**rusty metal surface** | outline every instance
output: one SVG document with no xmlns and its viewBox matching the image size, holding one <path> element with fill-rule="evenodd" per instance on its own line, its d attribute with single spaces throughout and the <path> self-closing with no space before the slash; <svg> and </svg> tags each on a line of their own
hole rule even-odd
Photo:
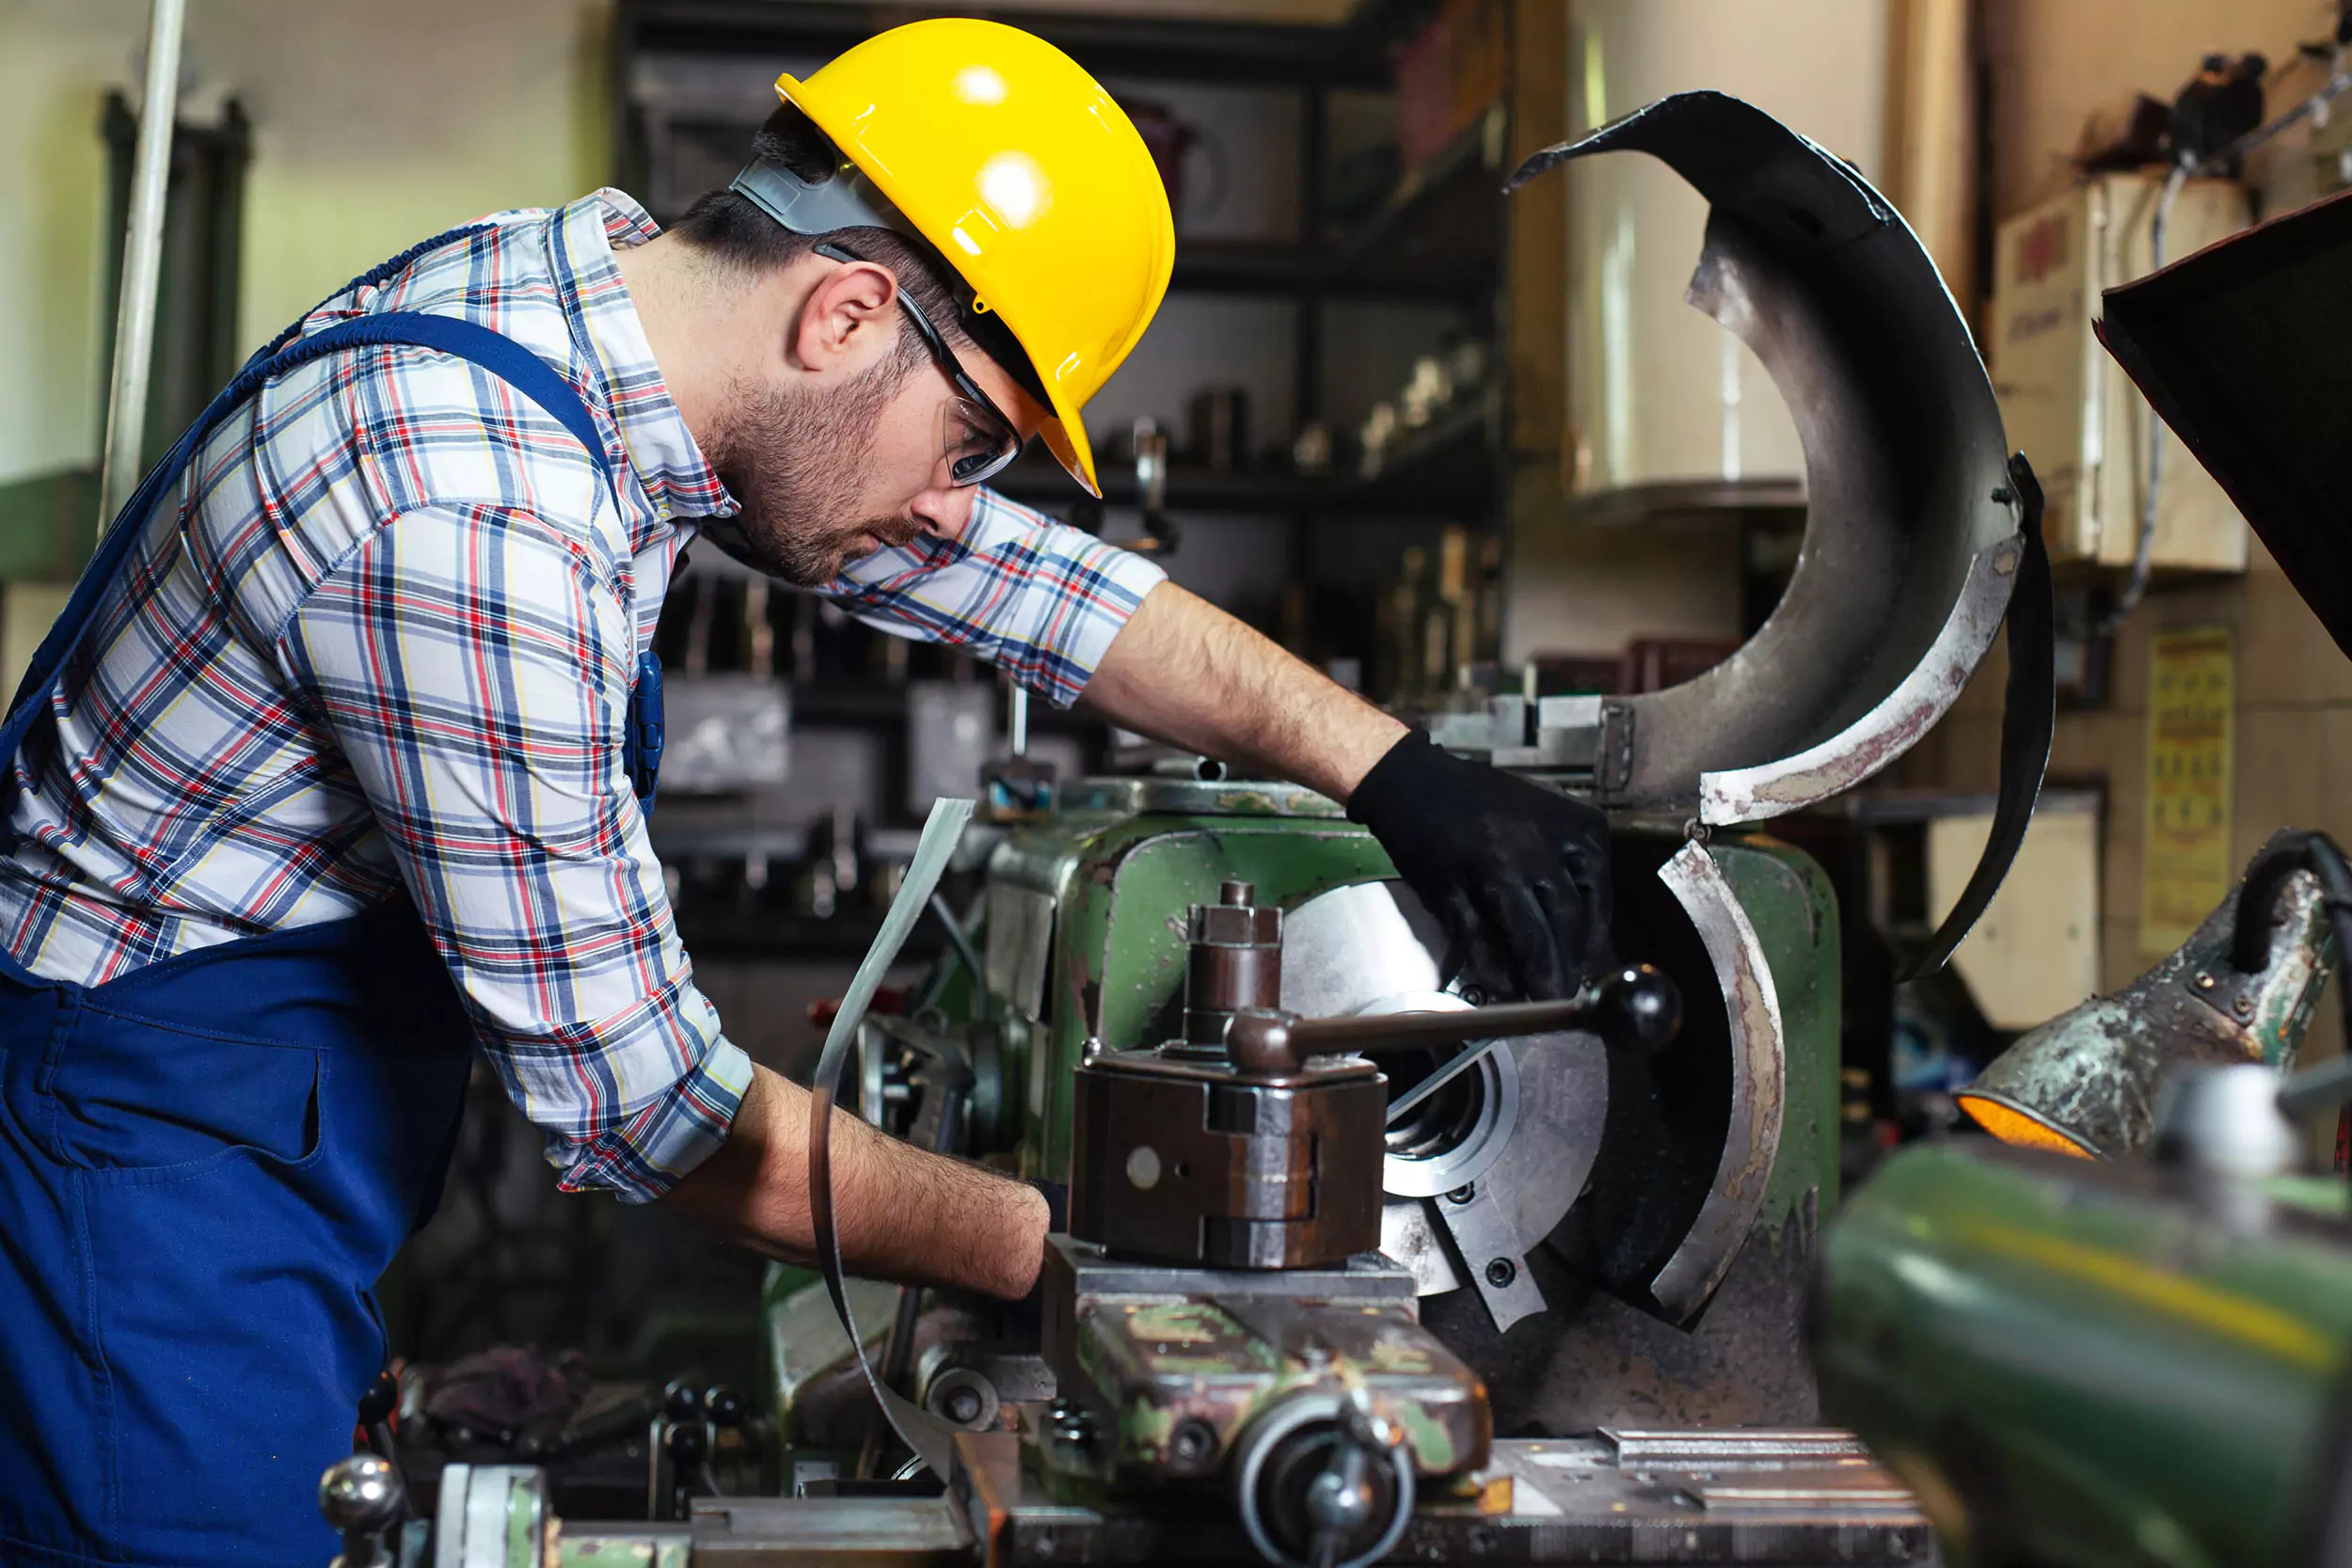
<svg viewBox="0 0 2352 1568">
<path fill-rule="evenodd" d="M 1418 1473 L 1444 1476 L 1483 1460 L 1490 1433 L 1477 1379 L 1418 1323 L 1408 1306 L 1259 1299 L 1260 1315 L 1244 1297 L 1211 1300 L 1104 1296 L 1079 1307 L 1077 1358 L 1094 1386 L 1109 1397 L 1116 1414 L 1107 1468 L 1112 1478 L 1137 1481 L 1163 1474 L 1201 1474 L 1217 1467 L 1252 1418 L 1274 1402 L 1314 1388 L 1337 1392 L 1360 1383 L 1379 1411 L 1402 1426 Z M 1194 1455 L 1177 1452 L 1174 1434 L 1188 1422 L 1201 1423 L 1217 1440 Z"/>
<path fill-rule="evenodd" d="M 1537 152 L 1514 176 L 1515 185 L 1576 158 L 1626 150 L 1658 156 L 1709 201 L 1711 212 L 1688 298 L 1751 346 L 1788 404 L 1804 447 L 1808 524 L 1791 582 L 1765 626 L 1730 658 L 1684 686 L 1607 702 L 1597 715 L 1596 788 L 1608 805 L 1706 811 L 1708 822 L 1744 820 L 1795 809 L 1851 786 L 1896 758 L 1947 710 L 1991 641 L 2013 583 L 2020 518 L 1999 413 L 1969 333 L 1929 258 L 1898 213 L 1844 162 L 1751 106 L 1716 92 L 1673 95 L 1576 141 Z"/>
<path fill-rule="evenodd" d="M 1344 818 L 1344 808 L 1327 797 L 1299 785 L 1272 781 L 1208 781 L 1156 777 L 1089 777 L 1072 782 L 1064 800 L 1069 809 L 1134 815 L 1147 813 L 1192 816 L 1232 816 Z"/>
<path fill-rule="evenodd" d="M 961 1505 L 947 1497 L 726 1497 L 695 1499 L 690 1522 L 691 1561 L 730 1564 L 738 1568 L 850 1562 L 872 1566 L 967 1564 L 974 1561 L 976 1543 Z M 563 1537 L 565 1565 L 573 1563 L 572 1528 Z M 629 1536 L 612 1535 L 611 1549 L 628 1545 Z M 621 1563 L 628 1559 L 615 1555 L 596 1560 Z"/>
<path fill-rule="evenodd" d="M 1786 1455 L 1734 1454 L 1704 1465 L 1684 1458 L 1635 1464 L 1609 1437 L 1496 1442 L 1487 1464 L 1449 1489 L 1425 1485 L 1411 1522 L 1388 1561 L 1429 1564 L 1545 1563 L 1705 1563 L 1738 1568 L 1819 1568 L 1833 1563 L 1872 1568 L 1931 1564 L 1937 1560 L 1928 1524 L 1909 1493 L 1878 1465 L 1852 1459 L 1844 1433 L 1779 1433 Z M 1254 1560 L 1246 1537 L 1226 1506 L 1205 1506 L 1209 1494 L 1176 1488 L 1080 1507 L 1054 1497 L 1036 1476 L 1023 1473 L 1012 1438 L 993 1434 L 966 1437 L 959 1453 L 958 1479 L 991 1568 L 1065 1568 L 1071 1564 L 1228 1565 Z"/>
<path fill-rule="evenodd" d="M 1694 1224 L 1651 1283 L 1652 1296 L 1672 1320 L 1687 1319 L 1715 1291 L 1761 1214 L 1781 1136 L 1787 1084 L 1782 1021 L 1774 978 L 1750 919 L 1703 844 L 1688 844 L 1660 868 L 1659 877 L 1687 911 L 1715 969 L 1728 1016 L 1732 1075 L 1730 1114 L 1717 1171 Z"/>
<path fill-rule="evenodd" d="M 1070 1234 L 1126 1255 L 1206 1267 L 1294 1269 L 1329 1265 L 1377 1246 L 1385 1079 L 1361 1061 L 1343 1064 L 1279 1085 L 1216 1079 L 1212 1065 L 1146 1052 L 1107 1053 L 1075 1073 Z"/>
<path fill-rule="evenodd" d="M 2112 1158 L 2140 1149 L 2153 1132 L 2158 1094 L 2167 1072 L 2177 1067 L 2257 1062 L 2284 1070 L 2292 1068 L 2333 962 L 2333 942 L 2318 882 L 2306 871 L 2290 874 L 2276 898 L 2267 965 L 2250 976 L 2234 971 L 2229 958 L 2242 882 L 2179 948 L 2119 990 L 2094 998 L 2019 1037 L 1960 1097 L 1988 1099 L 2060 1131 L 2099 1156 Z"/>
<path fill-rule="evenodd" d="M 1083 1442 L 1048 1430 L 1037 1439 L 1041 1460 L 1073 1496 L 1096 1486 L 1212 1478 L 1223 1473 L 1245 1427 L 1273 1402 L 1302 1392 L 1362 1390 L 1403 1432 L 1420 1474 L 1447 1476 L 1484 1463 L 1492 1433 L 1480 1380 L 1419 1323 L 1410 1275 L 1373 1254 L 1340 1268 L 1263 1273 L 1178 1269 L 1106 1258 L 1100 1249 L 1056 1237 L 1049 1242 L 1043 1290 L 1045 1348 L 1062 1400 L 1082 1402 L 1095 1413 Z"/>
<path fill-rule="evenodd" d="M 1222 886 L 1218 904 L 1194 904 L 1188 912 L 1188 958 L 1184 990 L 1184 1039 L 1194 1046 L 1221 1048 L 1237 1011 L 1276 1009 L 1279 1005 L 1283 956 L 1282 911 L 1279 907 L 1253 905 L 1254 889 L 1247 882 L 1230 880 Z"/>
<path fill-rule="evenodd" d="M 1717 826 L 1762 820 L 1814 804 L 1860 784 L 1915 744 L 1948 710 L 1976 671 L 2002 623 L 2024 545 L 2012 538 L 1989 546 L 1972 561 L 1964 586 L 1927 655 L 1880 703 L 1842 731 L 1797 753 L 1752 767 L 1704 772 L 1700 779 L 1700 820 Z"/>
<path fill-rule="evenodd" d="M 1814 1428 L 1743 1428 L 1714 1430 L 1651 1430 L 1602 1427 L 1597 1434 L 1609 1444 L 1619 1465 L 1629 1467 L 1678 1466 L 1693 1469 L 1746 1468 L 1803 1463 L 1814 1466 L 1869 1465 L 1869 1455 L 1858 1438 L 1848 1433 Z"/>
</svg>

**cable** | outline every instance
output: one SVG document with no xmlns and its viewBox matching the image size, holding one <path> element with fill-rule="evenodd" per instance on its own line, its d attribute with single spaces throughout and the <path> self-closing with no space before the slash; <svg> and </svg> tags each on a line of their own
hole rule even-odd
<svg viewBox="0 0 2352 1568">
<path fill-rule="evenodd" d="M 2117 600 L 2101 626 L 2102 635 L 2114 636 L 2143 597 L 2153 573 L 2153 548 L 2156 532 L 2167 427 L 2153 408 L 2148 409 L 2145 423 L 2148 444 L 2144 492 L 2132 567 Z M 2160 192 L 2151 224 L 2152 273 L 2164 267 L 2166 226 L 2172 207 L 2193 166 L 2201 166 L 2186 159 L 2174 163 Z"/>
<path fill-rule="evenodd" d="M 2352 70 L 2338 69 L 2319 87 L 2276 118 L 2258 126 L 2206 157 L 2183 157 L 2174 163 L 2162 188 L 2151 226 L 2152 273 L 2164 268 L 2166 223 L 2185 181 L 2214 169 L 2241 166 L 2245 156 L 2312 116 L 2352 88 Z M 2153 548 L 2157 527 L 2166 426 L 2152 408 L 2148 417 L 2149 446 L 2145 487 L 2133 562 L 2116 603 L 2100 624 L 2100 634 L 2113 637 L 2141 600 L 2153 576 Z"/>
<path fill-rule="evenodd" d="M 2268 845 L 2249 867 L 2239 894 L 2229 955 L 2231 966 L 2241 974 L 2255 974 L 2268 968 L 2275 905 L 2290 875 L 2306 870 L 2318 881 L 2335 948 L 2336 986 L 2348 1050 L 2352 1050 L 2352 976 L 2343 972 L 2352 960 L 2352 867 L 2340 847 L 2324 832 L 2305 832 Z M 2295 1117 L 2341 1101 L 2352 1085 L 2352 1056 L 2296 1076 L 2280 1095 L 2281 1107 Z"/>
</svg>

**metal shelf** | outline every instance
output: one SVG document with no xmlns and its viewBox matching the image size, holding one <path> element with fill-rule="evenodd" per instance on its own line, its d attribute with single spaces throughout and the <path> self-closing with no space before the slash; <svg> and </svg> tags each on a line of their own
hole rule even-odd
<svg viewBox="0 0 2352 1568">
<path fill-rule="evenodd" d="M 1213 21 L 1089 15 L 977 5 L 958 12 L 1011 24 L 1055 43 L 1098 76 L 1279 85 L 1309 84 L 1376 89 L 1389 85 L 1390 69 L 1378 38 L 1359 28 L 1232 21 L 1220 16 Z M 624 50 L 704 54 L 833 55 L 910 18 L 905 7 L 829 0 L 625 0 L 618 22 Z"/>
<path fill-rule="evenodd" d="M 1489 110 L 1405 178 L 1388 200 L 1333 249 L 1323 284 L 1331 293 L 1435 292 L 1466 297 L 1490 297 L 1499 281 L 1504 197 L 1500 164 L 1500 107 Z"/>
<path fill-rule="evenodd" d="M 1368 501 L 1391 495 L 1412 496 L 1452 491 L 1486 506 L 1494 500 L 1501 416 L 1500 397 L 1491 389 L 1440 411 L 1430 423 L 1403 436 L 1386 454 L 1376 472 L 1353 479 L 1342 490 L 1350 506 L 1360 507 Z"/>
<path fill-rule="evenodd" d="M 1487 508 L 1494 499 L 1491 458 L 1482 454 L 1473 462 L 1466 461 L 1460 430 L 1449 430 L 1444 446 L 1423 452 L 1416 440 L 1372 480 L 1343 474 L 1311 476 L 1278 471 L 1217 473 L 1172 467 L 1167 488 L 1167 509 L 1171 513 L 1298 513 L 1335 507 L 1352 513 L 1411 514 Z M 991 481 L 991 487 L 1011 499 L 1042 509 L 1064 509 L 1089 501 L 1058 466 L 1024 462 Z M 1133 471 L 1104 467 L 1097 470 L 1104 488 L 1103 506 L 1134 507 L 1140 503 Z"/>
</svg>

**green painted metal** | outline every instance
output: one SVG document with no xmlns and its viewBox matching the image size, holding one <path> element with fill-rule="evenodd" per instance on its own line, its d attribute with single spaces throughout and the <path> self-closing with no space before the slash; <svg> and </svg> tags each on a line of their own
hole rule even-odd
<svg viewBox="0 0 2352 1568">
<path fill-rule="evenodd" d="M 1247 792 L 1200 812 L 1066 809 L 1056 821 L 1017 829 L 991 856 L 991 888 L 1026 895 L 1029 908 L 1052 911 L 1036 934 L 1047 946 L 1040 1017 L 1026 1021 L 1022 999 L 991 991 L 989 1018 L 1002 1035 L 1009 1081 L 1024 1087 L 1013 1109 L 1019 1166 L 1025 1175 L 1065 1179 L 1071 1151 L 1072 1082 L 1091 1039 L 1114 1049 L 1144 1044 L 1175 1027 L 1185 965 L 1184 914 L 1189 904 L 1216 901 L 1220 882 L 1235 877 L 1254 883 L 1259 900 L 1291 908 L 1335 888 L 1395 876 L 1392 863 L 1364 830 L 1285 796 L 1265 815 L 1247 815 Z M 1837 1201 L 1838 932 L 1836 903 L 1824 872 L 1799 849 L 1761 832 L 1718 833 L 1709 849 L 1756 932 L 1773 977 L 1786 1040 L 1783 1133 L 1754 1230 L 1772 1248 L 1813 1246 L 1818 1220 Z M 847 1348 L 809 1275 L 775 1269 L 765 1295 L 771 1399 L 781 1412 L 815 1360 Z M 967 975 L 951 959 L 922 1001 L 953 1021 L 969 1015 Z M 998 944 L 1018 939 L 1000 928 L 982 935 L 992 982 L 1007 985 Z M 1157 1427 L 1122 1433 L 1133 1456 L 1146 1453 L 1168 1434 Z M 886 1307 L 859 1311 L 869 1333 L 887 1322 Z M 1445 1448 L 1435 1432 L 1416 1435 L 1429 1455 Z M 992 895 L 991 911 L 1011 921 L 1014 898 L 1000 906 Z M 1168 1354 L 1182 1359 L 1181 1335 L 1170 1335 Z"/>
<path fill-rule="evenodd" d="M 1491 1444 L 1491 1423 L 1477 1377 L 1433 1339 L 1412 1313 L 1399 1306 L 1327 1303 L 1297 1306 L 1285 1329 L 1318 1346 L 1319 1358 L 1311 1362 L 1282 1351 L 1218 1302 L 1113 1295 L 1091 1299 L 1080 1309 L 1075 1354 L 1088 1379 L 1112 1398 L 1116 1418 L 1108 1452 L 1102 1456 L 1109 1476 L 1135 1480 L 1186 1469 L 1170 1449 L 1177 1430 L 1189 1425 L 1215 1433 L 1215 1451 L 1229 1453 L 1256 1418 L 1275 1404 L 1306 1389 L 1337 1394 L 1359 1386 L 1404 1427 L 1418 1474 L 1449 1475 L 1486 1460 Z M 1074 1479 L 1089 1479 L 1080 1465 Z"/>
<path fill-rule="evenodd" d="M 1070 1155 L 1072 1077 L 1091 1037 L 1114 1049 L 1149 1043 L 1154 1022 L 1180 994 L 1184 968 L 1186 908 L 1196 902 L 1216 902 L 1220 882 L 1236 877 L 1255 883 L 1259 901 L 1292 907 L 1335 887 L 1395 876 L 1391 862 L 1366 832 L 1343 821 L 1314 817 L 1145 815 L 1124 817 L 1083 816 L 1018 833 L 992 863 L 992 873 L 1054 897 L 1057 906 L 1044 1019 L 1030 1041 L 1028 1116 L 1020 1151 L 1023 1171 L 1032 1176 L 1066 1179 Z"/>
<path fill-rule="evenodd" d="M 1756 1230 L 1777 1251 L 1793 1218 L 1804 1242 L 1837 1203 L 1841 981 L 1839 911 L 1827 874 L 1810 856 L 1767 833 L 1718 835 L 1709 850 L 1755 929 L 1772 975 L 1782 1015 L 1786 1057 L 1783 1130 Z"/>
<path fill-rule="evenodd" d="M 1071 1081 L 1090 1037 L 1114 1050 L 1144 1043 L 1181 991 L 1184 965 L 1184 911 L 1193 902 L 1214 902 L 1220 881 L 1233 876 L 1256 883 L 1259 899 L 1291 908 L 1335 887 L 1395 876 L 1393 864 L 1366 832 L 1341 820 L 1315 817 L 1087 814 L 1017 833 L 992 862 L 992 874 L 1053 898 L 1057 907 L 1043 1020 L 1027 1047 L 1028 1094 L 1020 1165 L 1027 1175 L 1065 1179 L 1070 1150 Z M 1765 833 L 1719 835 L 1710 849 L 1759 936 L 1779 993 L 1788 1055 L 1783 1133 L 1760 1227 L 1777 1248 L 1792 1217 L 1806 1233 L 1837 1197 L 1838 911 L 1826 874 L 1804 852 Z"/>
<path fill-rule="evenodd" d="M 2028 1561 L 2052 1567 L 2315 1562 L 2320 1513 L 2344 1470 L 2347 1369 L 2352 1369 L 2352 1238 L 2343 1222 L 2343 1184 L 2201 1182 L 2137 1162 L 2095 1164 L 1970 1139 L 1904 1150 L 1858 1189 L 1827 1232 L 1814 1351 L 1827 1417 L 1856 1431 L 1919 1495 L 1954 1565 Z"/>
<path fill-rule="evenodd" d="M 0 581 L 72 583 L 93 548 L 98 531 L 99 485 L 94 469 L 68 469 L 0 485 Z"/>
<path fill-rule="evenodd" d="M 688 1568 L 691 1560 L 691 1536 L 684 1528 L 617 1534 L 566 1532 L 559 1540 L 562 1568 Z M 522 1560 L 531 1568 L 538 1568 L 534 1560 Z"/>
</svg>

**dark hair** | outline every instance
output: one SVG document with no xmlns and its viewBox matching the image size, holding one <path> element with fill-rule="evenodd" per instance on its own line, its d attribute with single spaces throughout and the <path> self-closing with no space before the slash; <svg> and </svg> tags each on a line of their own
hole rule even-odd
<svg viewBox="0 0 2352 1568">
<path fill-rule="evenodd" d="M 811 252 L 817 244 L 830 239 L 863 259 L 887 268 L 937 328 L 958 346 L 973 341 L 960 318 L 951 274 L 937 254 L 918 241 L 883 228 L 851 228 L 822 235 L 804 235 L 787 230 L 739 192 L 724 188 L 702 195 L 670 230 L 700 254 L 742 272 L 756 273 L 787 266 Z M 752 155 L 778 162 L 803 180 L 830 177 L 841 162 L 834 144 L 798 107 L 787 103 L 771 114 L 755 137 Z M 902 324 L 900 359 L 910 367 L 926 360 L 928 353 L 910 325 Z"/>
</svg>

